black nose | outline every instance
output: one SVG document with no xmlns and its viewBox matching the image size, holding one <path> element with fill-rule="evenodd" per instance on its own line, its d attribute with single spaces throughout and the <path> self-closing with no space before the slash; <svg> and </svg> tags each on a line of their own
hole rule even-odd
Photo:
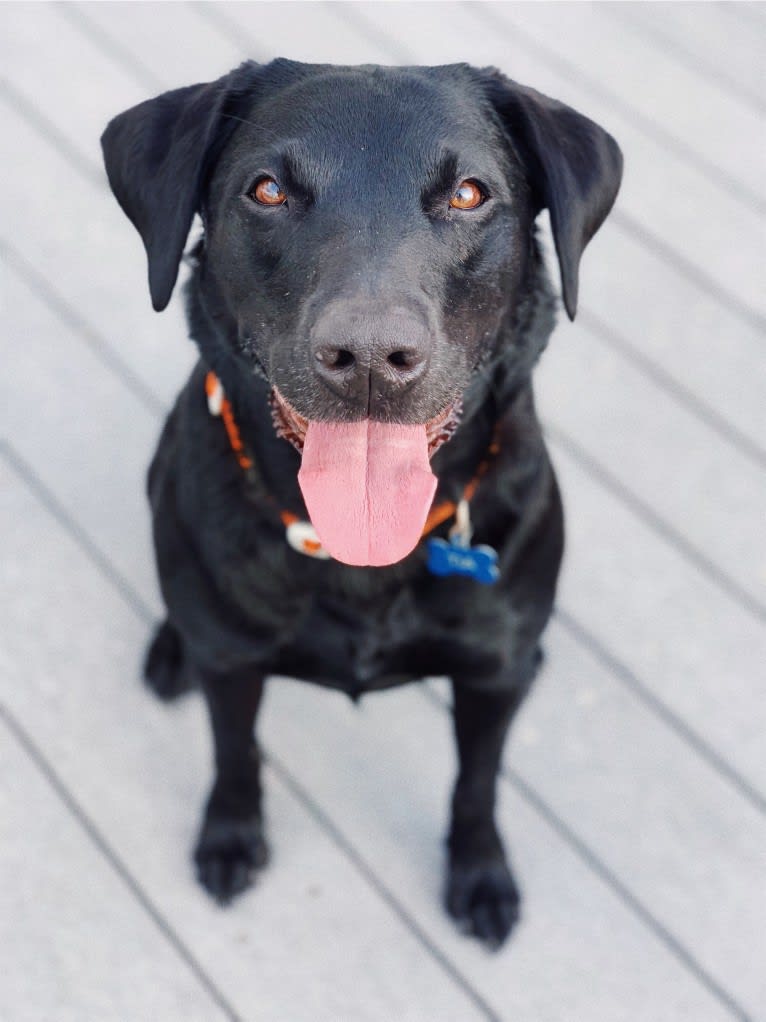
<svg viewBox="0 0 766 1022">
<path fill-rule="evenodd" d="M 385 351 L 387 345 L 369 347 L 349 338 L 347 347 L 324 344 L 317 347 L 314 352 L 319 375 L 330 384 L 340 381 L 342 386 L 351 376 L 365 376 L 373 373 L 382 378 L 385 383 L 394 388 L 401 387 L 411 383 L 421 375 L 426 361 L 426 353 L 413 345 L 402 346 L 390 352 Z"/>
<path fill-rule="evenodd" d="M 316 373 L 333 392 L 344 398 L 371 406 L 381 398 L 392 398 L 410 388 L 426 372 L 430 348 L 428 326 L 418 315 L 400 307 L 363 310 L 338 301 L 324 310 L 310 334 Z"/>
</svg>

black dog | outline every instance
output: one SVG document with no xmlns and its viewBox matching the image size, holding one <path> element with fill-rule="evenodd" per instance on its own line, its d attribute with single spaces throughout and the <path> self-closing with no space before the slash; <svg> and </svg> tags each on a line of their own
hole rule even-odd
<svg viewBox="0 0 766 1022">
<path fill-rule="evenodd" d="M 495 781 L 506 731 L 536 672 L 540 637 L 551 611 L 564 538 L 559 494 L 535 415 L 530 375 L 553 327 L 555 305 L 535 235 L 535 216 L 546 206 L 550 213 L 567 313 L 575 315 L 580 254 L 613 205 L 621 177 L 621 153 L 611 136 L 577 112 L 489 70 L 460 65 L 426 68 L 332 67 L 279 60 L 265 66 L 247 63 L 217 82 L 171 91 L 115 117 L 102 139 L 110 185 L 147 247 L 152 304 L 161 311 L 169 301 L 195 211 L 204 225 L 187 294 L 190 328 L 202 357 L 167 421 L 149 476 L 156 554 L 168 616 L 150 646 L 145 675 L 158 694 L 168 698 L 198 679 L 208 700 L 215 742 L 217 773 L 195 853 L 200 881 L 221 902 L 239 893 L 266 858 L 254 723 L 267 675 L 289 675 L 342 689 L 353 696 L 438 673 L 451 677 L 460 768 L 452 799 L 446 905 L 461 925 L 492 945 L 504 941 L 518 915 L 518 896 L 494 822 Z"/>
</svg>

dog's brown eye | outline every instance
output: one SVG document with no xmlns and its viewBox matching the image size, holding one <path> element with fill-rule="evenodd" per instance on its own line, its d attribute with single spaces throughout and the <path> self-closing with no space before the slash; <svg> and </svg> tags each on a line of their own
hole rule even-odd
<svg viewBox="0 0 766 1022">
<path fill-rule="evenodd" d="M 282 191 L 276 180 L 270 177 L 262 177 L 255 185 L 249 193 L 250 197 L 259 203 L 264 205 L 275 206 L 284 204 L 287 198 L 286 194 Z"/>
<path fill-rule="evenodd" d="M 464 210 L 468 210 L 476 208 L 482 204 L 487 197 L 477 182 L 466 178 L 459 186 L 452 196 L 449 205 L 453 208 Z"/>
</svg>

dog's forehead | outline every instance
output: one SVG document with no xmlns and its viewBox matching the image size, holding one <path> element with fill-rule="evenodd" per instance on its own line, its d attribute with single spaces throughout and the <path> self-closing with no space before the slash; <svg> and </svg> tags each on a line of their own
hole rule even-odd
<svg viewBox="0 0 766 1022">
<path fill-rule="evenodd" d="M 283 142 L 316 155 L 361 153 L 391 161 L 431 154 L 446 146 L 451 150 L 470 149 L 483 141 L 493 126 L 482 91 L 465 66 L 398 68 L 374 66 L 344 67 L 294 65 L 301 70 L 292 80 L 271 83 L 268 78 L 254 91 L 247 115 L 253 130 L 247 133 L 252 141 L 273 146 Z"/>
</svg>

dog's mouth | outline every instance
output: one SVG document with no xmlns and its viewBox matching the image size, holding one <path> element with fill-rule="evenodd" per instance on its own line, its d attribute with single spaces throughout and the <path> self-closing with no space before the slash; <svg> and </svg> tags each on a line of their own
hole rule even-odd
<svg viewBox="0 0 766 1022">
<path fill-rule="evenodd" d="M 298 451 L 302 453 L 309 420 L 301 415 L 297 411 L 279 392 L 277 388 L 273 386 L 269 398 L 272 420 L 277 435 L 285 439 L 293 445 Z"/>
<path fill-rule="evenodd" d="M 431 456 L 452 436 L 459 424 L 462 407 L 459 397 L 426 422 L 412 425 L 379 422 L 368 419 L 355 422 L 325 422 L 304 418 L 274 387 L 270 397 L 273 423 L 277 434 L 290 442 L 303 455 L 298 481 L 314 528 L 329 554 L 345 564 L 382 566 L 394 563 L 408 555 L 419 543 L 438 482 L 429 465 Z"/>
<path fill-rule="evenodd" d="M 270 401 L 272 421 L 277 435 L 285 439 L 302 454 L 306 435 L 310 420 L 301 415 L 274 386 L 270 393 Z M 459 426 L 463 408 L 462 398 L 458 397 L 422 425 L 426 432 L 429 459 L 450 439 Z"/>
</svg>

